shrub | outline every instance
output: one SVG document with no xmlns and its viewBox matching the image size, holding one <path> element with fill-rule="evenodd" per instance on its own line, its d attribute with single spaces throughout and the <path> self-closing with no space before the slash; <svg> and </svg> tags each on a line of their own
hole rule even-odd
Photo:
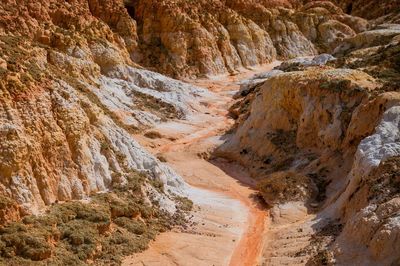
<svg viewBox="0 0 400 266">
<path fill-rule="evenodd" d="M 120 217 L 114 220 L 114 222 L 119 226 L 120 226 L 137 235 L 141 235 L 145 233 L 147 229 L 145 224 L 143 222 L 131 219 L 124 217 Z"/>
<path fill-rule="evenodd" d="M 278 172 L 271 174 L 264 179 L 259 182 L 257 186 L 266 203 L 270 205 L 277 203 L 282 203 L 295 200 L 306 200 L 311 198 L 316 195 L 317 189 L 311 178 L 305 175 L 290 170 L 286 171 Z"/>
<path fill-rule="evenodd" d="M 163 193 L 164 191 L 164 183 L 162 181 L 153 179 L 150 181 L 150 185 L 155 188 L 158 192 Z"/>
<path fill-rule="evenodd" d="M 148 132 L 147 132 L 143 135 L 146 137 L 152 139 L 162 138 L 162 135 L 158 132 L 154 131 L 150 131 Z"/>
<path fill-rule="evenodd" d="M 289 152 L 293 152 L 297 150 L 296 141 L 297 136 L 297 132 L 298 131 L 294 130 L 285 131 L 281 129 L 279 129 L 272 133 L 267 134 L 270 140 L 278 149 L 287 153 Z"/>
<path fill-rule="evenodd" d="M 160 155 L 158 155 L 157 158 L 159 160 L 162 162 L 165 162 L 163 163 L 167 162 L 167 160 L 164 156 Z"/>
<path fill-rule="evenodd" d="M 175 200 L 180 204 L 180 208 L 184 211 L 191 211 L 193 208 L 193 203 L 189 198 L 185 197 L 182 197 L 179 196 L 175 197 Z"/>
<path fill-rule="evenodd" d="M 374 200 L 380 203 L 384 203 L 389 201 L 400 194 L 400 156 L 392 156 L 381 162 L 378 167 L 373 170 L 370 174 L 365 182 L 368 187 L 368 200 Z"/>
</svg>

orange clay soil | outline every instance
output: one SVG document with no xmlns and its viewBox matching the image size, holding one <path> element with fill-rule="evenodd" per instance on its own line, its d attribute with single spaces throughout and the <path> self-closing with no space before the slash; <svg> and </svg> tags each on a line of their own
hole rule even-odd
<svg viewBox="0 0 400 266">
<path fill-rule="evenodd" d="M 183 177 L 190 186 L 187 191 L 188 197 L 192 199 L 195 205 L 188 225 L 159 235 L 147 251 L 127 257 L 122 265 L 255 265 L 259 263 L 262 252 L 268 215 L 264 205 L 256 195 L 254 187 L 254 182 L 243 167 L 235 163 L 219 158 L 210 158 L 213 149 L 223 143 L 225 133 L 235 122 L 229 118 L 227 110 L 233 101 L 232 96 L 239 88 L 237 82 L 248 78 L 252 75 L 272 68 L 276 63 L 253 70 L 244 72 L 234 76 L 228 76 L 211 79 L 198 80 L 189 82 L 195 85 L 206 88 L 215 93 L 212 97 L 199 100 L 198 113 L 194 114 L 187 120 L 177 120 L 161 124 L 151 130 L 159 132 L 163 138 L 151 139 L 147 138 L 142 135 L 136 135 L 135 138 L 154 155 L 166 160 L 167 164 Z"/>
</svg>

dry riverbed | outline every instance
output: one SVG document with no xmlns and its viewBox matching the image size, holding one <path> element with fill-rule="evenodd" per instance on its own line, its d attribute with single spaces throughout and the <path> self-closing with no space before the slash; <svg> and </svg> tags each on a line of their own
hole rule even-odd
<svg viewBox="0 0 400 266">
<path fill-rule="evenodd" d="M 189 198 L 196 204 L 187 227 L 174 229 L 157 237 L 147 251 L 125 258 L 124 265 L 254 265 L 258 263 L 263 249 L 268 212 L 256 195 L 253 181 L 244 168 L 236 163 L 219 158 L 209 158 L 212 151 L 224 142 L 224 134 L 235 122 L 229 118 L 227 111 L 233 100 L 231 95 L 239 89 L 237 82 L 248 78 L 254 74 L 271 69 L 274 65 L 268 65 L 261 68 L 250 70 L 234 76 L 227 76 L 211 79 L 192 81 L 192 84 L 206 88 L 215 93 L 214 98 L 205 100 L 199 99 L 198 113 L 187 120 L 179 120 L 161 124 L 150 131 L 160 132 L 161 136 L 151 139 L 142 135 L 134 136 L 137 140 L 153 154 L 163 160 L 178 173 L 192 186 L 187 192 Z"/>
</svg>

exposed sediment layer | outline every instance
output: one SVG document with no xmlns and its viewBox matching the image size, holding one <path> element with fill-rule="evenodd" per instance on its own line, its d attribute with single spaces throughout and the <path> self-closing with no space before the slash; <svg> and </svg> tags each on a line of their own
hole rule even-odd
<svg viewBox="0 0 400 266">
<path fill-rule="evenodd" d="M 272 72 L 261 73 L 240 85 L 241 89 L 235 96 L 241 99 L 230 108 L 232 117 L 237 118 L 236 129 L 226 136 L 227 141 L 216 153 L 240 161 L 259 181 L 258 188 L 264 200 L 271 206 L 272 224 L 279 225 L 271 235 L 274 245 L 262 248 L 264 209 L 258 210 L 245 199 L 251 189 L 235 199 L 246 205 L 251 214 L 243 234 L 236 234 L 237 245 L 230 243 L 224 254 L 226 262 L 234 246 L 232 259 L 251 264 L 263 249 L 262 263 L 334 262 L 360 264 L 397 263 L 399 225 L 398 218 L 398 134 L 400 67 L 400 28 L 398 24 L 379 24 L 399 21 L 398 2 L 385 2 L 386 6 L 375 1 L 240 1 L 171 1 L 119 1 L 115 0 L 23 1 L 5 0 L 0 6 L 0 224 L 6 226 L 0 240 L 1 257 L 8 262 L 15 254 L 19 261 L 56 258 L 43 247 L 55 247 L 63 242 L 81 247 L 82 238 L 52 231 L 49 238 L 47 230 L 76 221 L 81 207 L 103 193 L 110 195 L 119 192 L 113 188 L 129 187 L 132 175 L 141 177 L 132 194 L 145 209 L 133 216 L 122 210 L 123 217 L 155 230 L 166 230 L 167 226 L 152 227 L 151 215 L 143 218 L 150 207 L 170 218 L 180 214 L 190 204 L 185 198 L 187 186 L 181 176 L 164 163 L 166 159 L 158 154 L 152 155 L 135 140 L 145 132 L 149 138 L 158 138 L 157 132 L 146 131 L 170 120 L 181 126 L 188 121 L 196 121 L 198 114 L 217 96 L 208 90 L 167 77 L 155 71 L 180 79 L 225 74 L 237 75 L 239 71 L 280 59 L 289 59 Z M 178 150 L 207 139 L 215 146 L 222 143 L 211 138 L 226 129 L 222 127 L 215 132 L 199 132 L 179 142 L 171 137 L 162 152 Z M 46 210 L 51 214 L 46 228 L 39 229 L 42 243 L 27 241 L 25 232 L 35 227 L 42 218 L 22 219 L 31 214 L 43 214 Z M 278 248 L 288 242 L 277 234 L 280 228 L 287 229 L 286 237 L 298 230 L 301 244 L 290 251 Z M 123 222 L 103 212 L 108 230 L 90 223 L 90 228 L 105 237 Z M 78 207 L 69 216 L 72 220 L 59 222 L 53 210 Z M 91 263 L 98 251 L 99 240 L 91 245 L 90 254 L 77 260 Z M 211 114 L 226 126 L 226 108 Z M 204 159 L 209 154 L 208 150 L 195 155 Z M 13 238 L 6 237 L 18 229 L 20 233 Z M 314 244 L 302 240 L 311 236 Z M 248 249 L 252 240 L 257 248 Z M 231 185 L 243 192 L 241 186 Z"/>
<path fill-rule="evenodd" d="M 280 71 L 262 73 L 242 83 L 242 88 L 236 96 L 242 98 L 231 107 L 231 112 L 237 119 L 236 128 L 225 143 L 217 151 L 218 155 L 235 159 L 248 167 L 253 176 L 259 180 L 259 189 L 265 200 L 272 208 L 273 230 L 287 229 L 286 235 L 291 235 L 300 242 L 288 250 L 284 239 L 277 233 L 270 234 L 279 242 L 269 241 L 273 248 L 266 246 L 264 256 L 266 265 L 270 263 L 324 263 L 376 265 L 390 265 L 399 261 L 394 242 L 398 237 L 399 228 L 397 203 L 399 198 L 397 171 L 399 151 L 398 144 L 399 90 L 399 32 L 393 32 L 397 25 L 381 25 L 377 29 L 362 33 L 345 41 L 337 50 L 338 60 L 331 61 L 327 66 L 315 64 L 312 59 L 300 59 L 287 61 L 279 67 Z M 366 36 L 374 36 L 370 42 L 360 41 Z M 332 66 L 350 66 L 354 69 L 339 68 L 335 70 Z M 376 55 L 372 49 L 380 49 L 386 52 Z M 315 240 L 311 243 L 304 241 L 308 236 Z"/>
</svg>

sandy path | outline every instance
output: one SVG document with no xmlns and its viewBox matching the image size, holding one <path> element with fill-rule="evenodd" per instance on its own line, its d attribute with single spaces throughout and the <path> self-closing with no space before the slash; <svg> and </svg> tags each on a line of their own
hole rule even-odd
<svg viewBox="0 0 400 266">
<path fill-rule="evenodd" d="M 211 99 L 200 100 L 199 113 L 194 115 L 190 120 L 174 121 L 158 125 L 154 130 L 162 134 L 163 138 L 157 139 L 148 139 L 141 135 L 134 137 L 153 154 L 165 158 L 168 164 L 191 185 L 187 195 L 196 205 L 187 228 L 176 228 L 169 232 L 160 234 L 147 251 L 125 258 L 123 265 L 257 265 L 263 249 L 265 227 L 267 212 L 259 199 L 255 197 L 254 182 L 249 176 L 246 170 L 238 164 L 224 160 L 220 158 L 208 159 L 213 149 L 224 142 L 222 135 L 234 122 L 227 116 L 233 92 L 238 90 L 237 81 L 244 80 L 256 73 L 271 69 L 273 65 L 268 65 L 254 70 L 245 72 L 235 76 L 226 76 L 211 80 L 198 80 L 190 83 L 206 88 L 215 93 L 215 97 Z"/>
</svg>

